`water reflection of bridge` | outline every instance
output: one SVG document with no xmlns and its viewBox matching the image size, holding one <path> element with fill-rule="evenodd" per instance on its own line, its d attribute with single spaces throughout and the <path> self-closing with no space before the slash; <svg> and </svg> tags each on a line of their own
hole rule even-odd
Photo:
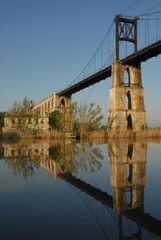
<svg viewBox="0 0 161 240">
<path fill-rule="evenodd" d="M 146 163 L 147 143 L 139 143 L 135 142 L 130 144 L 111 142 L 108 145 L 108 156 L 111 176 L 112 196 L 101 190 L 72 175 L 73 164 L 75 155 L 73 155 L 73 144 L 55 143 L 52 145 L 41 143 L 22 144 L 21 146 L 16 144 L 3 144 L 4 152 L 4 157 L 6 161 L 11 158 L 20 158 L 24 156 L 33 160 L 35 157 L 39 157 L 39 166 L 42 168 L 55 178 L 58 177 L 69 183 L 71 187 L 78 190 L 80 195 L 85 194 L 84 200 L 91 212 L 95 212 L 96 211 L 89 206 L 87 198 L 93 199 L 109 209 L 114 210 L 115 214 L 115 218 L 117 218 L 118 226 L 119 238 L 124 239 L 122 218 L 126 217 L 137 225 L 137 229 L 135 233 L 135 239 L 141 239 L 141 231 L 142 227 L 149 232 L 161 237 L 161 221 L 154 218 L 147 213 L 144 212 L 144 189 L 145 185 Z M 132 236 L 129 232 L 128 236 L 132 240 Z M 97 218 L 96 213 L 95 216 Z"/>
</svg>

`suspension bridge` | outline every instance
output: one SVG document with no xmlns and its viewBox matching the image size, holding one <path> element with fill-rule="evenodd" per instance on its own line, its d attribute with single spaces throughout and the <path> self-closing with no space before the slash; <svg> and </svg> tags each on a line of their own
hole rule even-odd
<svg viewBox="0 0 161 240">
<path fill-rule="evenodd" d="M 68 97 L 77 92 L 83 89 L 101 81 L 106 79 L 111 76 L 111 65 L 107 67 L 88 77 L 79 82 L 72 85 L 64 89 L 57 93 L 59 97 L 60 96 L 64 96 Z M 137 65 L 142 62 L 147 60 L 160 54 L 161 52 L 161 40 L 159 40 L 154 43 L 144 48 L 143 48 L 135 53 L 128 56 L 120 60 L 123 65 L 127 65 L 125 64 L 132 65 Z"/>
<path fill-rule="evenodd" d="M 65 88 L 59 91 L 55 91 L 49 96 L 35 105 L 33 110 L 39 110 L 41 118 L 48 117 L 51 112 L 57 110 L 61 110 L 65 107 L 69 110 L 71 103 L 71 96 L 77 92 L 108 78 L 111 77 L 111 84 L 109 94 L 109 103 L 107 124 L 107 128 L 114 130 L 118 129 L 122 131 L 129 129 L 134 131 L 138 131 L 143 127 L 147 126 L 146 119 L 146 111 L 144 103 L 144 95 L 142 82 L 141 63 L 144 62 L 161 54 L 161 24 L 159 24 L 161 20 L 161 11 L 159 11 L 143 15 L 135 16 L 126 16 L 116 15 L 108 31 L 93 56 L 75 80 Z M 64 129 L 68 129 L 67 123 Z M 65 118 L 68 119 L 69 115 Z"/>
<path fill-rule="evenodd" d="M 124 65 L 128 65 L 137 66 L 141 63 L 149 59 L 157 56 L 161 54 L 161 50 L 160 25 L 159 25 L 161 18 L 158 14 L 160 15 L 161 11 L 160 11 L 149 14 L 139 15 L 132 18 L 122 17 L 120 15 L 116 15 L 116 16 L 104 38 L 100 44 L 98 48 L 91 59 L 78 76 L 72 83 L 65 88 L 61 90 L 57 93 L 58 97 L 63 96 L 69 97 L 73 94 L 83 89 L 101 81 L 106 79 L 111 76 L 111 72 L 112 62 L 116 60 L 117 62 L 118 60 Z M 137 21 L 142 22 L 145 24 L 140 26 L 142 32 L 144 32 L 144 37 L 142 36 L 144 40 L 143 47 L 138 50 L 138 45 L 137 47 L 138 39 L 138 33 L 137 35 L 138 27 Z M 119 54 L 120 44 L 120 42 L 126 41 L 126 45 L 125 49 L 126 53 L 124 58 L 120 58 Z M 127 47 L 128 42 L 134 43 L 134 53 L 127 55 L 128 45 Z M 113 39 L 112 41 L 115 41 L 115 49 L 113 49 L 111 54 L 111 40 L 109 39 Z M 115 38 L 110 36 L 114 25 L 115 22 Z M 152 41 L 150 38 L 151 34 L 153 39 Z M 157 17 L 152 17 L 157 14 Z M 152 22 L 154 24 L 149 24 Z M 106 45 L 106 47 L 102 46 Z M 106 55 L 106 57 L 103 56 Z"/>
</svg>

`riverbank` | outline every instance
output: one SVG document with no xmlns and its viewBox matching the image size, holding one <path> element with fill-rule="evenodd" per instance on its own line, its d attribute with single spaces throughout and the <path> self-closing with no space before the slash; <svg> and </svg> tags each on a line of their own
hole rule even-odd
<svg viewBox="0 0 161 240">
<path fill-rule="evenodd" d="M 137 131 L 133 131 L 127 130 L 128 131 L 112 130 L 102 130 L 91 132 L 89 135 L 90 138 L 108 138 L 106 139 L 115 138 L 113 139 L 119 138 L 134 139 L 145 138 L 149 139 L 156 138 L 161 138 L 161 128 L 157 128 L 153 129 L 146 129 L 142 130 L 135 132 Z"/>
<path fill-rule="evenodd" d="M 146 129 L 138 131 L 134 131 L 126 130 L 128 131 L 112 130 L 102 130 L 92 131 L 87 134 L 84 138 L 87 139 L 119 139 L 123 138 L 128 139 L 137 139 L 144 138 L 148 139 L 157 138 L 161 138 L 161 128 L 155 128 L 153 129 Z M 0 132 L 0 139 L 61 139 L 66 138 L 64 132 L 57 131 L 55 130 L 51 130 L 51 131 L 40 133 L 35 133 L 31 134 L 27 133 L 23 133 L 19 131 L 13 132 Z"/>
<path fill-rule="evenodd" d="M 17 139 L 45 139 L 56 138 L 54 139 L 62 138 L 64 137 L 64 133 L 59 131 L 53 130 L 50 131 L 38 133 L 32 132 L 34 133 L 25 133 L 20 131 L 6 132 L 0 132 L 0 139 L 12 139 L 10 140 Z"/>
</svg>

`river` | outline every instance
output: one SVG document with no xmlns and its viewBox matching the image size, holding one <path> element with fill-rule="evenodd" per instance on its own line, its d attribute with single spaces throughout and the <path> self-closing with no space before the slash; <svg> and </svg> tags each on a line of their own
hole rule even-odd
<svg viewBox="0 0 161 240">
<path fill-rule="evenodd" d="M 161 192 L 160 188 L 161 178 L 161 141 L 157 140 L 148 142 L 145 140 L 141 140 L 133 142 L 123 140 L 119 141 L 111 140 L 104 142 L 103 140 L 91 142 L 84 142 L 53 140 L 40 140 L 32 141 L 26 140 L 17 142 L 5 141 L 0 141 L 0 235 L 3 240 L 10 239 L 22 240 L 27 239 L 59 239 L 84 239 L 100 239 L 161 239 Z"/>
</svg>

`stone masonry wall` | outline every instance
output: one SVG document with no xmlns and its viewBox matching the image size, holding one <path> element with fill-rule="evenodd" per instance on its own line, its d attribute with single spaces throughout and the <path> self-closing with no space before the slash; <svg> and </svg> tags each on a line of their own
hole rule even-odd
<svg viewBox="0 0 161 240">
<path fill-rule="evenodd" d="M 128 128 L 134 130 L 140 130 L 143 125 L 145 126 L 146 124 L 145 110 L 144 101 L 143 88 L 142 86 L 141 71 L 140 67 L 135 67 L 124 65 L 120 65 L 122 64 L 118 61 L 112 64 L 111 80 L 111 84 L 109 98 L 108 124 L 108 129 L 116 129 L 125 130 Z M 128 75 L 128 83 L 124 80 L 125 70 Z"/>
</svg>

